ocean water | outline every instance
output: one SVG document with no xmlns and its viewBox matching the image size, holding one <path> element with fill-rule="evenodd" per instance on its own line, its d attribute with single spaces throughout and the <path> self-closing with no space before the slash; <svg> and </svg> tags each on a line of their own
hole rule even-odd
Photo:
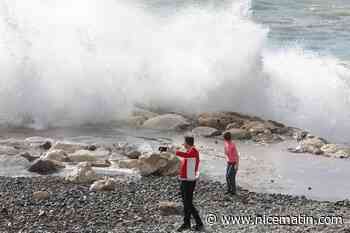
<svg viewBox="0 0 350 233">
<path fill-rule="evenodd" d="M 222 1 L 144 0 L 78 0 L 74 1 L 36 0 L 25 1 L 17 0 L 0 0 L 0 126 L 23 126 L 41 129 L 58 126 L 74 126 L 90 123 L 108 123 L 128 114 L 136 102 L 156 107 L 192 112 L 223 110 L 238 111 L 280 121 L 293 126 L 301 127 L 337 142 L 348 142 L 350 126 L 350 87 L 348 24 L 349 3 L 340 0 L 326 1 L 228 0 Z"/>
</svg>

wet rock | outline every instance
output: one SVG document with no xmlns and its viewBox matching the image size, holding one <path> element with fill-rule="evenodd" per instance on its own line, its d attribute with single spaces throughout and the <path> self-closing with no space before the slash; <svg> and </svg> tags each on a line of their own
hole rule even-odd
<svg viewBox="0 0 350 233">
<path fill-rule="evenodd" d="M 91 185 L 89 190 L 92 191 L 111 191 L 115 190 L 115 183 L 113 179 L 107 177 L 101 180 L 96 181 Z"/>
<path fill-rule="evenodd" d="M 192 133 L 195 135 L 205 137 L 210 137 L 217 136 L 221 135 L 221 131 L 218 130 L 214 128 L 202 126 L 198 127 L 197 127 L 192 130 Z"/>
<path fill-rule="evenodd" d="M 230 132 L 233 140 L 247 140 L 251 139 L 251 134 L 247 131 L 243 129 L 237 129 L 233 128 L 233 129 L 228 130 L 223 133 L 228 132 Z"/>
<path fill-rule="evenodd" d="M 177 215 L 181 215 L 183 210 L 183 208 L 179 203 L 168 201 L 161 201 L 163 202 L 159 202 L 158 207 L 161 215 L 164 216 Z"/>
<path fill-rule="evenodd" d="M 182 116 L 175 114 L 166 114 L 155 117 L 149 119 L 142 124 L 143 128 L 153 129 L 164 130 L 183 130 L 189 127 L 190 125 L 189 121 Z"/>
<path fill-rule="evenodd" d="M 47 160 L 52 160 L 62 162 L 66 162 L 70 161 L 66 152 L 62 150 L 49 150 L 43 157 L 42 155 L 42 159 Z"/>
<path fill-rule="evenodd" d="M 28 152 L 25 152 L 21 153 L 18 155 L 26 159 L 30 162 L 32 162 L 37 159 L 41 157 L 37 156 L 33 156 Z"/>
<path fill-rule="evenodd" d="M 59 171 L 60 169 L 65 167 L 63 164 L 57 161 L 49 160 L 37 159 L 32 163 L 28 169 L 28 171 L 44 175 L 49 174 L 51 174 Z"/>
<path fill-rule="evenodd" d="M 51 149 L 54 150 L 62 150 L 68 153 L 75 153 L 73 152 L 81 150 L 85 150 L 89 147 L 88 146 L 87 144 L 80 143 L 68 142 L 62 141 L 58 141 L 53 145 Z"/>
<path fill-rule="evenodd" d="M 90 164 L 87 162 L 81 162 L 83 163 L 79 163 L 77 167 L 69 174 L 65 177 L 66 180 L 75 183 L 90 183 L 98 179 L 98 178 L 95 171 L 92 169 L 91 164 Z"/>
<path fill-rule="evenodd" d="M 296 148 L 288 148 L 289 151 L 295 153 L 309 153 L 317 155 L 320 155 L 324 153 L 325 152 L 320 149 L 326 145 L 325 141 L 323 139 L 316 137 L 310 137 L 306 136 Z"/>
<path fill-rule="evenodd" d="M 7 155 L 16 155 L 20 152 L 18 150 L 11 146 L 1 145 L 0 146 L 0 154 Z"/>
<path fill-rule="evenodd" d="M 76 162 L 84 162 L 93 161 L 97 161 L 97 159 L 94 153 L 94 152 L 87 150 L 79 150 L 73 153 L 68 155 L 68 157 L 69 161 Z"/>
<path fill-rule="evenodd" d="M 49 192 L 45 191 L 36 191 L 38 192 L 34 192 L 32 196 L 33 196 L 33 199 L 38 200 L 45 200 L 49 199 L 50 195 Z"/>
</svg>

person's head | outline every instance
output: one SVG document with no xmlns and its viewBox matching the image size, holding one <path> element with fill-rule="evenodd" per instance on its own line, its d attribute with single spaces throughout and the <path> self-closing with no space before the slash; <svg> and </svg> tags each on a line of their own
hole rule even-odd
<svg viewBox="0 0 350 233">
<path fill-rule="evenodd" d="M 232 140 L 232 136 L 230 132 L 225 132 L 223 136 L 225 141 L 231 141 Z"/>
<path fill-rule="evenodd" d="M 184 146 L 186 149 L 190 149 L 193 145 L 194 147 L 194 137 L 192 136 L 185 136 L 184 139 Z"/>
</svg>

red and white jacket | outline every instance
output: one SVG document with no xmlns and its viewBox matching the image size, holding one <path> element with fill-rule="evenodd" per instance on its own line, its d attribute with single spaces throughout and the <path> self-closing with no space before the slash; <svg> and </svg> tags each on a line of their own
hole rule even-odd
<svg viewBox="0 0 350 233">
<path fill-rule="evenodd" d="M 199 162 L 200 164 L 199 154 L 198 150 L 194 147 L 192 147 L 186 152 L 176 151 L 176 155 L 180 157 L 181 161 L 180 169 L 179 174 L 179 179 L 182 180 L 192 181 L 196 180 L 199 176 Z"/>
</svg>

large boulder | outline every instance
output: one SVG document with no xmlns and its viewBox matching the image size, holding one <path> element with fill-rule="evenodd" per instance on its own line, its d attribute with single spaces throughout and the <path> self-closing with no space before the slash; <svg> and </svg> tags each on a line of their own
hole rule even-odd
<svg viewBox="0 0 350 233">
<path fill-rule="evenodd" d="M 248 116 L 233 112 L 210 112 L 208 113 L 203 113 L 198 116 L 198 122 L 199 126 L 205 126 L 214 128 L 222 130 L 226 129 L 226 128 L 229 124 L 234 123 L 239 126 L 243 125 L 245 121 L 252 119 L 256 119 Z"/>
<path fill-rule="evenodd" d="M 189 121 L 182 116 L 175 114 L 166 114 L 151 118 L 144 122 L 143 125 L 144 128 L 162 130 L 182 130 L 188 128 L 190 125 Z"/>
<path fill-rule="evenodd" d="M 65 177 L 66 180 L 75 183 L 90 183 L 98 179 L 98 178 L 95 171 L 92 169 L 91 164 L 90 164 L 87 162 L 82 162 L 69 174 Z"/>
<path fill-rule="evenodd" d="M 59 171 L 60 169 L 65 167 L 64 164 L 61 163 L 57 161 L 52 160 L 48 160 L 38 159 L 32 163 L 28 169 L 28 171 L 44 175 L 49 174 L 51 174 Z"/>
<path fill-rule="evenodd" d="M 115 190 L 115 181 L 112 179 L 107 177 L 101 180 L 95 181 L 90 187 L 90 191 L 111 191 Z"/>
<path fill-rule="evenodd" d="M 86 162 L 97 161 L 97 159 L 94 153 L 94 152 L 87 150 L 79 150 L 73 153 L 68 155 L 68 157 L 69 161 L 76 162 Z"/>
<path fill-rule="evenodd" d="M 168 152 L 162 152 L 161 154 L 160 152 L 161 158 L 166 159 L 166 166 L 163 167 L 158 170 L 159 174 L 163 176 L 175 176 L 179 173 L 178 172 L 180 165 L 180 160 L 175 154 Z"/>
<path fill-rule="evenodd" d="M 47 160 L 52 160 L 62 162 L 66 162 L 70 161 L 66 152 L 62 150 L 50 150 L 43 156 L 40 158 Z"/>
<path fill-rule="evenodd" d="M 199 126 L 201 127 L 197 127 L 192 130 L 192 133 L 198 136 L 206 137 L 210 137 L 217 136 L 221 135 L 221 131 L 214 128 L 203 126 Z"/>
<path fill-rule="evenodd" d="M 226 131 L 223 133 L 228 132 L 230 132 L 233 140 L 247 140 L 251 139 L 251 135 L 247 130 L 241 129 L 232 128 L 232 129 Z"/>
<path fill-rule="evenodd" d="M 320 148 L 325 148 L 326 143 L 323 139 L 316 137 L 307 137 L 302 140 L 296 148 L 291 148 L 287 149 L 291 152 L 296 153 L 309 153 L 319 155 L 324 154 L 324 151 Z"/>
<path fill-rule="evenodd" d="M 62 141 L 57 141 L 52 147 L 51 149 L 54 150 L 62 150 L 68 153 L 74 153 L 76 151 L 80 150 L 84 150 L 88 148 L 88 146 L 87 144 L 79 143 L 70 142 Z"/>
<path fill-rule="evenodd" d="M 162 168 L 166 167 L 167 165 L 167 159 L 161 157 L 160 153 L 148 153 L 141 156 L 140 155 L 139 162 L 139 170 L 141 175 L 146 176 L 153 174 L 160 170 Z"/>
<path fill-rule="evenodd" d="M 138 159 L 141 155 L 140 147 L 138 145 L 132 144 L 125 144 L 121 150 L 120 150 L 122 154 L 123 155 L 131 159 Z"/>
</svg>

